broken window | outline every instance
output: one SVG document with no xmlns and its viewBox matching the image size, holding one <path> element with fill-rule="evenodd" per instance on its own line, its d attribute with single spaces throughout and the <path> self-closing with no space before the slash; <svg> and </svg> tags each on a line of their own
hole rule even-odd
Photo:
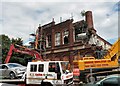
<svg viewBox="0 0 120 86">
<path fill-rule="evenodd" d="M 51 47 L 51 35 L 47 35 L 46 40 L 46 47 Z"/>
<path fill-rule="evenodd" d="M 74 35 L 75 33 L 75 41 L 80 40 L 85 38 L 87 34 L 86 33 L 87 29 L 87 25 L 86 25 L 85 21 L 81 21 L 82 24 L 79 23 L 74 26 L 75 30 Z"/>
<path fill-rule="evenodd" d="M 55 35 L 55 46 L 61 45 L 60 44 L 60 32 L 57 32 Z"/>
<path fill-rule="evenodd" d="M 64 31 L 63 36 L 63 44 L 68 44 L 69 42 L 69 37 L 68 39 L 69 33 L 68 29 L 67 31 Z"/>
</svg>

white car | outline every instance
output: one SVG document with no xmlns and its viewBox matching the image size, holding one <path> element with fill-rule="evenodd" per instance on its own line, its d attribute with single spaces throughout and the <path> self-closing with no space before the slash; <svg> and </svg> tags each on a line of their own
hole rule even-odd
<svg viewBox="0 0 120 86">
<path fill-rule="evenodd" d="M 113 74 L 115 75 L 110 75 L 103 79 L 97 82 L 95 86 L 120 86 L 120 82 L 119 84 L 120 80 L 120 74 Z"/>
<path fill-rule="evenodd" d="M 3 78 L 11 78 L 12 79 L 22 77 L 23 75 L 26 71 L 26 67 L 21 65 L 22 64 L 14 63 L 8 63 L 6 64 L 0 64 L 0 77 Z"/>
</svg>

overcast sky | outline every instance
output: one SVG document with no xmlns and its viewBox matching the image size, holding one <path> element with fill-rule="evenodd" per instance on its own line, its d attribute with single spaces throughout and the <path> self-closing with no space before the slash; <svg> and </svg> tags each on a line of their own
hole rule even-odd
<svg viewBox="0 0 120 86">
<path fill-rule="evenodd" d="M 71 2 L 67 0 L 62 1 L 62 0 L 54 2 L 54 0 L 44 2 L 43 0 L 39 1 L 39 2 L 36 0 L 33 1 L 29 0 L 24 0 L 24 2 L 23 2 L 19 0 L 13 0 L 10 2 L 7 1 L 9 0 L 2 0 L 2 3 L 0 3 L 0 16 L 3 16 L 1 17 L 0 18 L 0 27 L 2 30 L 0 29 L 0 34 L 5 34 L 9 36 L 10 38 L 14 37 L 13 38 L 19 37 L 23 38 L 24 42 L 26 42 L 28 41 L 30 36 L 28 35 L 31 33 L 35 33 L 35 31 L 37 28 L 39 24 L 43 25 L 52 21 L 52 18 L 54 18 L 55 22 L 58 23 L 60 22 L 60 18 L 61 16 L 63 21 L 70 18 L 72 16 L 73 16 L 74 22 L 84 19 L 80 14 L 82 10 L 88 11 L 92 11 L 93 15 L 94 26 L 97 31 L 97 34 L 101 36 L 103 38 L 107 40 L 112 43 L 115 41 L 118 36 L 118 13 L 120 10 L 120 8 L 118 9 L 118 0 L 112 0 L 112 2 L 107 2 L 104 0 L 98 2 L 90 1 L 92 2 L 87 2 L 87 0 L 84 1 L 84 2 L 77 0 L 72 0 Z M 120 7 L 120 3 L 119 5 Z"/>
</svg>

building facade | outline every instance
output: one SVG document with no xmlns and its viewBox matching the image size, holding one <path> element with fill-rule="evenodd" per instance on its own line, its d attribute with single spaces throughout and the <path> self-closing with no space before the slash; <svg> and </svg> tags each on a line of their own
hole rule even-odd
<svg viewBox="0 0 120 86">
<path fill-rule="evenodd" d="M 104 51 L 110 48 L 111 46 L 111 44 L 99 36 L 98 36 L 94 27 L 93 20 L 92 12 L 91 11 L 87 11 L 85 14 L 85 20 L 83 20 L 73 23 L 73 19 L 69 19 L 65 21 L 61 22 L 57 24 L 55 24 L 54 18 L 53 21 L 49 23 L 42 26 L 39 26 L 36 32 L 36 37 L 34 45 L 35 49 L 40 50 L 40 51 L 45 59 L 56 60 L 67 60 L 72 61 L 74 59 L 80 59 L 85 56 L 93 56 L 97 58 L 99 58 L 101 57 L 98 55 L 102 55 L 98 52 L 103 51 Z"/>
</svg>

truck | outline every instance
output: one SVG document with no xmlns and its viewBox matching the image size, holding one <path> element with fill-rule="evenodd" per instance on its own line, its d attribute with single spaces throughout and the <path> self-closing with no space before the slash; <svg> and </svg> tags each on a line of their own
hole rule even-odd
<svg viewBox="0 0 120 86">
<path fill-rule="evenodd" d="M 115 69 L 119 67 L 118 59 L 120 59 L 120 39 L 119 37 L 118 41 L 115 42 L 108 51 L 105 56 L 104 55 L 102 59 L 96 59 L 93 57 L 83 57 L 82 59 L 78 60 L 74 60 L 73 63 L 74 67 L 73 69 L 74 77 L 74 81 L 79 82 L 89 83 L 90 82 L 94 82 L 96 81 L 98 76 L 106 76 L 111 74 L 120 73 L 120 71 L 113 71 L 113 69 Z"/>
<path fill-rule="evenodd" d="M 24 77 L 26 81 L 26 85 L 25 83 L 24 86 L 32 86 L 41 84 L 41 86 L 49 86 L 64 85 L 68 85 L 73 83 L 73 74 L 71 70 L 70 71 L 70 66 L 68 61 L 38 61 L 36 62 L 28 62 L 26 74 L 26 76 Z"/>
</svg>

